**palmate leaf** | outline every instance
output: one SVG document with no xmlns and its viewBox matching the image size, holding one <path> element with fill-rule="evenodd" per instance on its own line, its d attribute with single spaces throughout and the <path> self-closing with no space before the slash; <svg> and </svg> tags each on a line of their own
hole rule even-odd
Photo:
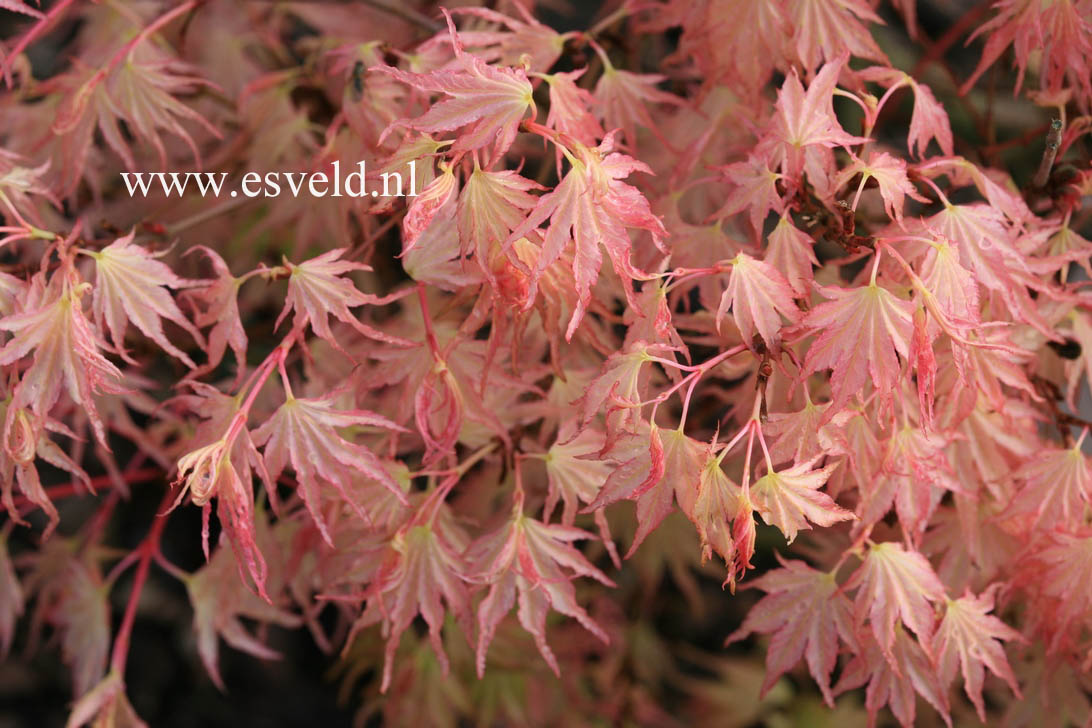
<svg viewBox="0 0 1092 728">
<path fill-rule="evenodd" d="M 549 486 L 543 517 L 548 520 L 559 500 L 563 504 L 562 523 L 571 526 L 580 504 L 593 502 L 613 470 L 610 461 L 599 459 L 598 454 L 603 447 L 606 436 L 592 428 L 587 428 L 575 437 L 555 442 L 543 457 L 548 478 Z"/>
<path fill-rule="evenodd" d="M 833 402 L 827 412 L 832 417 L 871 379 L 880 394 L 889 393 L 896 387 L 899 373 L 898 355 L 906 358 L 909 353 L 909 340 L 912 329 L 913 305 L 873 282 L 859 288 L 824 287 L 820 291 L 830 300 L 815 307 L 799 325 L 803 331 L 820 334 L 808 350 L 804 365 L 807 374 L 826 368 L 832 369 L 831 381 Z"/>
<path fill-rule="evenodd" d="M 678 105 L 682 103 L 680 98 L 659 89 L 655 86 L 665 80 L 666 76 L 659 74 L 640 74 L 615 68 L 606 53 L 601 52 L 600 57 L 604 63 L 604 70 L 595 87 L 594 98 L 606 129 L 623 129 L 625 141 L 632 149 L 638 144 L 637 123 L 651 131 L 662 144 L 671 144 L 660 131 L 646 105 L 657 104 Z"/>
<path fill-rule="evenodd" d="M 958 245 L 960 263 L 970 270 L 979 285 L 998 294 L 1013 318 L 1028 323 L 1049 337 L 1056 338 L 1038 310 L 1028 291 L 1028 284 L 1032 279 L 1026 256 L 1014 246 L 1015 231 L 1009 227 L 1004 213 L 992 205 L 978 203 L 963 205 L 946 204 L 945 208 L 925 221 L 929 229 Z"/>
<path fill-rule="evenodd" d="M 499 250 L 514 229 L 519 226 L 527 212 L 535 206 L 537 198 L 528 192 L 542 187 L 512 170 L 486 171 L 476 167 L 467 179 L 458 197 L 457 215 L 460 249 L 463 255 L 474 254 L 486 275 L 492 278 L 494 274 L 489 262 L 493 256 L 494 249 Z"/>
<path fill-rule="evenodd" d="M 96 282 L 92 298 L 92 309 L 98 326 L 108 325 L 115 349 L 126 361 L 136 364 L 123 346 L 127 324 L 131 323 L 168 353 L 182 361 L 192 368 L 197 367 L 187 354 L 175 347 L 166 337 L 161 319 L 172 321 L 189 333 L 202 348 L 206 345 L 201 334 L 183 314 L 169 293 L 168 288 L 180 289 L 194 284 L 177 276 L 171 269 L 142 247 L 133 243 L 135 231 L 118 239 L 100 251 L 83 251 L 95 261 Z"/>
<path fill-rule="evenodd" d="M 32 280 L 23 311 L 0 319 L 0 329 L 12 332 L 15 336 L 0 349 L 0 366 L 8 366 L 33 353 L 33 362 L 22 375 L 15 397 L 16 406 L 28 406 L 43 418 L 58 400 L 63 385 L 72 400 L 86 411 L 98 440 L 105 446 L 106 439 L 105 428 L 95 406 L 93 395 L 97 393 L 119 393 L 126 391 L 120 386 L 121 372 L 100 353 L 102 343 L 94 327 L 83 313 L 82 298 L 91 287 L 80 279 L 70 259 L 46 281 L 42 273 L 36 274 Z"/>
<path fill-rule="evenodd" d="M 863 21 L 883 23 L 865 0 L 794 0 L 786 4 L 788 20 L 794 30 L 792 40 L 786 44 L 789 53 L 796 55 L 810 76 L 823 60 L 831 61 L 842 53 L 878 61 L 886 61 L 884 54 L 877 45 Z"/>
<path fill-rule="evenodd" d="M 812 237 L 795 227 L 790 216 L 784 213 L 767 238 L 768 245 L 764 261 L 780 273 L 785 279 L 795 297 L 804 297 L 809 290 L 814 279 L 813 266 L 818 267 L 819 263 L 813 249 L 814 242 Z"/>
<path fill-rule="evenodd" d="M 151 144 L 158 153 L 161 168 L 167 167 L 167 154 L 161 134 L 165 131 L 185 141 L 200 166 L 200 156 L 197 144 L 182 121 L 190 121 L 199 125 L 212 136 L 219 138 L 219 133 L 203 116 L 175 98 L 209 83 L 198 76 L 194 69 L 157 44 L 143 42 L 135 46 L 124 58 L 98 69 L 78 68 L 63 79 L 68 83 L 51 130 L 54 135 L 70 138 L 72 149 L 66 160 L 65 179 L 66 189 L 73 189 L 81 177 L 97 131 L 130 171 L 138 168 L 129 139 L 134 137 Z"/>
<path fill-rule="evenodd" d="M 388 335 L 362 322 L 348 310 L 359 305 L 384 303 L 391 300 L 360 292 L 344 274 L 357 270 L 370 271 L 370 267 L 360 263 L 340 260 L 346 249 L 340 247 L 297 265 L 283 261 L 290 273 L 288 293 L 285 305 L 275 323 L 277 327 L 290 312 L 294 312 L 293 328 L 301 331 L 309 323 L 314 333 L 340 351 L 345 351 L 329 327 L 329 315 L 351 326 L 366 337 L 395 344 L 410 346 L 411 342 Z"/>
<path fill-rule="evenodd" d="M 610 153 L 614 141 L 609 135 L 597 148 L 590 148 L 574 140 L 567 140 L 572 152 L 566 155 L 572 167 L 554 190 L 542 196 L 529 216 L 509 237 L 506 245 L 511 245 L 550 218 L 550 225 L 545 235 L 542 253 L 532 271 L 529 295 L 525 308 L 533 305 L 539 279 L 571 242 L 575 247 L 573 271 L 580 299 L 567 328 L 566 339 L 571 340 L 583 317 L 591 298 L 591 289 L 597 279 L 602 262 L 600 243 L 605 248 L 622 282 L 631 306 L 636 306 L 632 280 L 649 278 L 646 274 L 635 267 L 631 260 L 631 244 L 627 228 L 643 229 L 649 232 L 658 246 L 667 233 L 660 219 L 653 214 L 645 197 L 635 188 L 621 181 L 634 172 L 652 173 L 647 165 L 621 153 Z"/>
<path fill-rule="evenodd" d="M 784 205 L 776 185 L 782 175 L 770 169 L 768 160 L 757 154 L 750 154 L 746 162 L 738 162 L 724 166 L 721 171 L 734 186 L 725 203 L 715 214 L 717 218 L 747 211 L 748 220 L 756 237 L 761 235 L 764 222 L 771 210 L 783 215 Z"/>
<path fill-rule="evenodd" d="M 793 299 L 793 290 L 781 274 L 768 263 L 753 258 L 741 252 L 737 257 L 730 261 L 731 269 L 728 286 L 722 297 L 716 313 L 717 329 L 729 307 L 745 344 L 752 348 L 754 335 L 758 332 L 769 351 L 778 351 L 780 347 L 782 319 L 793 325 L 799 321 L 800 313 Z"/>
<path fill-rule="evenodd" d="M 240 316 L 238 292 L 243 281 L 233 276 L 227 264 L 218 253 L 204 246 L 195 246 L 190 250 L 201 250 L 212 264 L 216 278 L 187 291 L 188 298 L 200 306 L 194 318 L 194 324 L 199 327 L 213 326 L 209 332 L 207 349 L 208 361 L 194 373 L 201 374 L 214 370 L 220 363 L 229 346 L 235 356 L 239 378 L 245 373 L 248 338 Z"/>
<path fill-rule="evenodd" d="M 222 547 L 217 549 L 211 560 L 198 571 L 187 578 L 185 584 L 194 612 L 193 622 L 198 653 L 211 679 L 222 690 L 226 690 L 219 671 L 219 642 L 221 638 L 234 648 L 263 659 L 278 659 L 280 655 L 246 630 L 241 617 L 290 628 L 298 626 L 303 622 L 299 617 L 269 603 L 250 590 L 245 583 L 236 577 L 236 558 L 232 549 Z M 277 591 L 271 584 L 269 590 L 276 595 Z"/>
<path fill-rule="evenodd" d="M 475 53 L 489 61 L 495 55 L 503 65 L 519 66 L 525 54 L 530 58 L 530 70 L 544 72 L 553 66 L 563 50 L 566 40 L 576 33 L 559 33 L 551 27 L 542 23 L 525 7 L 517 4 L 513 8 L 523 17 L 523 21 L 483 7 L 452 8 L 452 13 L 471 15 L 505 27 L 507 31 L 474 33 L 476 46 L 480 44 L 490 46 Z"/>
<path fill-rule="evenodd" d="M 1003 517 L 1030 516 L 1033 525 L 1041 525 L 1048 528 L 1059 525 L 1063 526 L 1084 520 L 1088 502 L 1092 496 L 1092 469 L 1080 447 L 1087 434 L 1087 429 L 1071 449 L 1042 449 L 1012 476 L 1022 485 L 1003 514 Z"/>
<path fill-rule="evenodd" d="M 934 613 L 930 603 L 945 600 L 945 590 L 926 558 L 916 551 L 908 550 L 900 544 L 892 542 L 874 544 L 868 551 L 863 563 L 845 585 L 846 591 L 860 587 L 856 597 L 855 606 L 857 622 L 862 625 L 867 613 L 876 642 L 889 661 L 897 667 L 894 650 L 897 622 L 901 621 L 927 645 L 933 633 Z"/>
<path fill-rule="evenodd" d="M 592 577 L 606 586 L 614 586 L 613 582 L 589 562 L 571 543 L 592 536 L 582 530 L 562 525 L 546 524 L 522 513 L 522 499 L 518 499 L 512 518 L 507 525 L 472 546 L 471 555 L 474 570 L 489 582 L 490 590 L 479 606 L 478 619 L 477 669 L 479 677 L 484 673 L 486 652 L 498 625 L 519 598 L 519 622 L 534 638 L 540 652 L 555 674 L 561 675 L 558 663 L 546 640 L 545 625 L 548 612 L 552 609 L 573 618 L 605 643 L 610 642 L 606 632 L 594 622 L 583 608 L 577 604 L 572 579 L 576 576 Z"/>
<path fill-rule="evenodd" d="M 982 691 L 986 668 L 1005 681 L 1019 700 L 1023 697 L 1005 654 L 1001 640 L 1026 642 L 1022 635 L 994 616 L 987 614 L 994 609 L 995 588 L 989 588 L 977 597 L 968 591 L 958 600 L 947 600 L 945 614 L 934 637 L 933 648 L 937 663 L 937 672 L 941 685 L 948 686 L 955 677 L 957 668 L 961 669 L 966 694 L 974 705 L 981 721 L 986 721 Z"/>
<path fill-rule="evenodd" d="M 73 695 L 81 696 L 91 689 L 102 677 L 106 669 L 110 643 L 110 621 L 109 588 L 105 585 L 97 567 L 73 555 L 59 576 L 61 597 L 51 616 L 61 636 L 63 657 L 72 669 Z"/>
<path fill-rule="evenodd" d="M 748 583 L 746 588 L 760 588 L 767 593 L 749 612 L 742 626 L 726 639 L 726 645 L 745 638 L 755 632 L 773 635 L 766 654 L 766 677 L 762 687 L 763 696 L 803 657 L 827 704 L 833 706 L 830 678 L 837 660 L 840 642 L 855 647 L 857 642 L 852 623 L 852 604 L 840 589 L 833 573 L 816 571 L 802 561 L 785 559 L 775 552 L 781 566 Z"/>
<path fill-rule="evenodd" d="M 805 90 L 794 67 L 779 91 L 775 114 L 772 120 L 770 132 L 759 145 L 759 152 L 790 180 L 797 182 L 806 168 L 812 185 L 824 183 L 816 164 L 815 149 L 827 149 L 866 142 L 867 138 L 853 136 L 844 131 L 833 112 L 833 97 L 839 74 L 849 57 L 844 54 L 825 64 Z"/>
<path fill-rule="evenodd" d="M 853 156 L 853 163 L 843 169 L 834 183 L 838 188 L 860 174 L 861 178 L 854 200 L 853 208 L 856 209 L 856 202 L 869 178 L 875 180 L 884 203 L 884 209 L 890 219 L 897 221 L 901 220 L 905 197 L 910 197 L 921 202 L 928 202 L 927 198 L 921 196 L 908 178 L 906 162 L 885 152 L 871 153 L 867 161 Z"/>
<path fill-rule="evenodd" d="M 470 607 L 467 589 L 468 568 L 448 530 L 437 523 L 421 525 L 411 522 L 395 535 L 384 554 L 375 579 L 364 594 L 368 605 L 355 623 L 346 646 L 351 645 L 353 636 L 361 629 L 380 622 L 387 642 L 380 692 L 386 692 L 390 685 L 394 658 L 401 636 L 419 614 L 428 626 L 430 642 L 445 673 L 448 669 L 448 661 L 440 638 L 446 613 L 450 611 L 466 626 L 469 621 Z"/>
<path fill-rule="evenodd" d="M 338 429 L 356 426 L 369 426 L 404 432 L 404 428 L 376 414 L 361 410 L 336 410 L 334 396 L 312 399 L 298 399 L 290 395 L 273 416 L 253 432 L 255 443 L 264 447 L 264 459 L 270 477 L 274 482 L 290 462 L 299 482 L 300 493 L 311 515 L 325 540 L 334 546 L 323 513 L 322 483 L 329 484 L 367 523 L 372 522 L 364 505 L 351 498 L 347 489 L 355 471 L 383 484 L 401 503 L 407 503 L 405 494 L 376 456 L 368 448 L 345 439 L 338 433 Z"/>
<path fill-rule="evenodd" d="M 768 524 L 778 527 L 791 545 L 799 530 L 810 528 L 809 522 L 822 526 L 830 526 L 840 521 L 853 519 L 854 515 L 836 504 L 830 496 L 819 490 L 838 464 L 830 465 L 822 469 L 811 470 L 817 459 L 809 461 L 795 464 L 786 470 L 769 472 L 751 486 L 751 496 L 755 509 Z"/>
<path fill-rule="evenodd" d="M 455 177 L 450 168 L 444 168 L 441 174 L 425 187 L 411 202 L 402 223 L 403 256 L 413 251 L 419 238 L 441 210 L 447 207 L 448 203 L 457 192 Z"/>
<path fill-rule="evenodd" d="M 545 79 L 549 86 L 549 95 L 550 103 L 546 126 L 571 137 L 586 145 L 593 145 L 604 136 L 604 131 L 600 123 L 590 111 L 595 100 L 588 91 L 576 85 L 576 81 L 588 70 L 583 68 L 572 71 L 546 75 Z"/>
<path fill-rule="evenodd" d="M 698 530 L 702 551 L 702 561 L 709 559 L 715 550 L 724 560 L 729 572 L 724 582 L 734 591 L 737 579 L 751 567 L 750 560 L 754 553 L 756 533 L 753 516 L 754 508 L 749 494 L 727 476 L 721 466 L 720 459 L 707 451 L 704 463 L 700 464 L 697 494 L 686 513 Z"/>
<path fill-rule="evenodd" d="M 877 714 L 887 704 L 903 728 L 910 728 L 915 725 L 916 709 L 916 695 L 920 695 L 940 713 L 946 724 L 952 726 L 947 694 L 937 678 L 934 666 L 920 643 L 911 638 L 901 626 L 896 626 L 892 639 L 891 658 L 867 633 L 862 640 L 862 649 L 845 667 L 834 690 L 835 695 L 868 684 L 865 701 L 869 716 L 870 725 L 875 725 Z"/>
<path fill-rule="evenodd" d="M 444 10 L 456 58 L 453 68 L 442 68 L 426 74 L 411 73 L 388 66 L 378 66 L 373 70 L 389 74 L 401 81 L 428 93 L 443 93 L 450 97 L 435 104 L 422 116 L 412 121 L 397 121 L 394 126 L 404 126 L 426 133 L 446 132 L 462 129 L 451 148 L 453 152 L 466 152 L 494 145 L 493 158 L 498 158 L 508 150 L 516 136 L 518 125 L 529 110 L 533 119 L 536 114 L 531 85 L 524 70 L 487 65 L 479 58 L 464 51 L 449 14 Z"/>
<path fill-rule="evenodd" d="M 922 84 L 904 72 L 893 68 L 874 66 L 859 72 L 862 78 L 880 83 L 890 89 L 902 85 L 909 85 L 914 95 L 914 101 L 907 138 L 907 150 L 916 154 L 920 159 L 924 157 L 930 140 L 935 139 L 943 153 L 950 156 L 954 153 L 953 137 L 948 114 L 936 99 L 929 87 Z"/>
</svg>

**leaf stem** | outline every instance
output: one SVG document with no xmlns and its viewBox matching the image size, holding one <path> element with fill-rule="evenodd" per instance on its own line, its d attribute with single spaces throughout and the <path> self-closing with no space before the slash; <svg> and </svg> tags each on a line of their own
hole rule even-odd
<svg viewBox="0 0 1092 728">
<path fill-rule="evenodd" d="M 110 664 L 112 670 L 123 676 L 128 654 L 131 635 L 141 594 L 147 579 L 151 560 L 158 551 L 162 534 L 168 519 L 169 509 L 172 499 L 172 488 L 166 489 L 149 533 L 134 554 L 139 554 L 139 559 L 125 612 L 114 642 Z"/>
</svg>

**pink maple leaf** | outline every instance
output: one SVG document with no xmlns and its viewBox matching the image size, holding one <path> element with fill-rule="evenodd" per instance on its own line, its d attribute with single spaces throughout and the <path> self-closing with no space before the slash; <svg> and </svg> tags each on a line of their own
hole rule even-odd
<svg viewBox="0 0 1092 728">
<path fill-rule="evenodd" d="M 167 266 L 143 248 L 133 243 L 134 231 L 98 251 L 83 251 L 95 260 L 96 282 L 92 298 L 92 308 L 96 321 L 101 326 L 104 321 L 109 327 L 115 348 L 127 362 L 136 363 L 129 355 L 124 347 L 124 334 L 130 322 L 168 353 L 182 361 L 192 368 L 196 367 L 190 357 L 172 344 L 165 335 L 161 319 L 166 319 L 178 325 L 193 337 L 200 347 L 204 347 L 204 339 L 196 328 L 181 312 L 168 290 L 192 286 L 193 282 L 180 278 Z"/>
<path fill-rule="evenodd" d="M 1022 698 L 1016 679 L 1005 655 L 1001 640 L 1026 642 L 1022 635 L 994 616 L 988 614 L 993 608 L 997 586 L 986 589 L 977 597 L 968 591 L 958 600 L 947 600 L 945 614 L 933 639 L 933 650 L 937 664 L 937 672 L 941 685 L 950 685 L 958 667 L 962 672 L 965 692 L 975 707 L 981 721 L 987 722 L 982 692 L 986 668 L 1005 681 L 1018 699 Z"/>
<path fill-rule="evenodd" d="M 954 153 L 954 142 L 948 114 L 937 100 L 929 87 L 919 82 L 904 72 L 888 67 L 873 66 L 858 72 L 863 79 L 878 82 L 886 86 L 889 94 L 897 88 L 904 85 L 910 86 L 914 94 L 914 101 L 907 138 L 908 150 L 920 158 L 924 157 L 930 140 L 935 139 L 943 153 L 950 156 Z"/>
<path fill-rule="evenodd" d="M 825 60 L 830 61 L 842 53 L 885 63 L 886 58 L 871 36 L 870 32 L 863 22 L 883 23 L 865 0 L 791 0 L 785 4 L 789 21 L 793 28 L 792 38 L 786 45 L 786 53 L 798 57 L 809 76 Z"/>
<path fill-rule="evenodd" d="M 580 299 L 566 332 L 566 339 L 570 340 L 581 322 L 591 298 L 591 289 L 598 276 L 602 261 L 600 245 L 605 248 L 622 282 L 631 305 L 636 305 L 632 283 L 632 279 L 646 279 L 648 275 L 634 267 L 631 258 L 631 241 L 626 228 L 642 229 L 651 233 L 658 247 L 667 233 L 660 219 L 653 214 L 645 197 L 635 188 L 621 181 L 634 172 L 652 172 L 646 165 L 628 156 L 610 152 L 614 140 L 609 135 L 597 148 L 590 148 L 572 139 L 567 142 L 573 148 L 565 154 L 572 167 L 554 190 L 542 196 L 528 217 L 509 237 L 507 245 L 525 236 L 549 218 L 551 222 L 544 238 L 543 249 L 531 275 L 529 296 L 525 308 L 533 304 L 539 278 L 571 242 L 575 247 L 573 270 Z"/>
<path fill-rule="evenodd" d="M 91 323 L 83 313 L 82 298 L 92 287 L 80 279 L 70 258 L 63 267 L 52 275 L 47 284 L 42 273 L 34 275 L 22 312 L 0 319 L 0 329 L 12 332 L 15 336 L 0 349 L 0 365 L 9 366 L 32 353 L 33 361 L 22 375 L 15 396 L 15 406 L 28 405 L 40 416 L 46 416 L 59 397 L 63 386 L 74 402 L 87 412 L 97 438 L 105 447 L 106 439 L 105 428 L 98 414 L 93 395 L 102 392 L 118 394 L 126 391 L 120 386 L 121 372 L 99 352 L 104 345 Z"/>
<path fill-rule="evenodd" d="M 441 639 L 441 632 L 447 612 L 451 610 L 464 624 L 469 622 L 470 606 L 466 583 L 468 568 L 446 527 L 438 521 L 432 524 L 421 524 L 411 521 L 397 533 L 386 549 L 374 580 L 368 587 L 365 595 L 367 607 L 354 624 L 346 646 L 351 645 L 357 632 L 373 624 L 381 623 L 387 640 L 380 690 L 385 693 L 390 686 L 394 658 L 402 635 L 419 613 L 427 625 L 430 642 L 445 674 L 449 664 Z"/>
<path fill-rule="evenodd" d="M 716 323 L 719 331 L 721 320 L 729 307 L 744 343 L 752 348 L 755 334 L 759 334 L 769 351 L 779 351 L 781 339 L 780 332 L 785 319 L 790 325 L 799 322 L 800 313 L 793 299 L 793 291 L 780 272 L 766 262 L 754 259 L 745 253 L 741 253 L 727 263 L 732 266 L 728 286 L 722 297 L 716 313 Z"/>
<path fill-rule="evenodd" d="M 1088 501 L 1092 496 L 1092 469 L 1081 449 L 1082 444 L 1089 431 L 1086 427 L 1074 447 L 1064 449 L 1041 449 L 1022 467 L 1012 477 L 1023 484 L 1004 513 L 1005 517 L 1032 515 L 1032 526 L 1040 524 L 1045 527 L 1062 526 L 1083 520 Z"/>
<path fill-rule="evenodd" d="M 811 470 L 817 459 L 798 463 L 785 470 L 769 472 L 751 486 L 751 496 L 755 509 L 769 525 L 774 525 L 781 530 L 791 545 L 800 529 L 810 529 L 809 522 L 822 526 L 830 526 L 837 522 L 855 518 L 852 513 L 838 506 L 829 495 L 819 490 L 837 466 L 833 464 L 819 470 Z"/>
<path fill-rule="evenodd" d="M 818 267 L 819 262 L 813 249 L 814 240 L 811 236 L 795 227 L 789 215 L 784 213 L 767 238 L 767 250 L 763 261 L 780 272 L 796 298 L 803 298 L 810 289 L 813 279 L 813 266 Z"/>
<path fill-rule="evenodd" d="M 907 176 L 906 162 L 885 152 L 872 153 L 866 162 L 854 156 L 853 162 L 841 172 L 834 183 L 836 188 L 845 184 L 858 174 L 862 175 L 851 206 L 855 211 L 865 185 L 870 178 L 877 182 L 884 204 L 885 211 L 892 220 L 901 220 L 905 197 L 908 196 L 921 202 L 928 202 L 928 199 L 919 194 Z"/>
<path fill-rule="evenodd" d="M 808 350 L 804 365 L 805 373 L 827 368 L 834 369 L 831 377 L 833 402 L 828 414 L 833 416 L 870 378 L 879 393 L 889 393 L 896 386 L 899 374 L 898 356 L 907 357 L 909 353 L 909 336 L 912 329 L 913 304 L 896 296 L 873 282 L 859 288 L 823 287 L 823 296 L 832 299 L 815 307 L 800 323 L 801 330 L 820 334 Z"/>
<path fill-rule="evenodd" d="M 366 523 L 372 521 L 364 506 L 351 498 L 346 488 L 354 473 L 360 473 L 385 485 L 392 494 L 403 503 L 407 503 L 404 493 L 375 455 L 365 447 L 345 439 L 338 433 L 339 429 L 355 426 L 376 427 L 390 430 L 405 431 L 400 426 L 376 414 L 361 410 L 340 410 L 335 407 L 334 396 L 311 399 L 297 399 L 290 393 L 272 417 L 254 431 L 255 444 L 264 445 L 265 461 L 270 478 L 275 481 L 290 462 L 298 478 L 302 497 L 312 517 L 326 541 L 333 546 L 323 513 L 322 483 L 330 484 Z"/>
<path fill-rule="evenodd" d="M 413 344 L 398 337 L 393 337 L 365 324 L 348 310 L 359 305 L 384 303 L 392 299 L 363 293 L 356 288 L 351 280 L 342 276 L 346 273 L 357 270 L 370 271 L 370 266 L 338 259 L 347 251 L 343 248 L 332 250 L 298 265 L 283 261 L 289 272 L 289 286 L 285 305 L 275 323 L 276 328 L 290 312 L 294 312 L 293 328 L 301 331 L 308 323 L 318 336 L 340 351 L 345 351 L 330 329 L 328 319 L 330 315 L 351 326 L 363 335 L 373 339 L 408 346 Z"/>
<path fill-rule="evenodd" d="M 571 543 L 591 536 L 587 532 L 567 526 L 546 524 L 525 515 L 522 510 L 522 498 L 517 498 L 517 504 L 507 525 L 486 536 L 472 547 L 472 558 L 477 570 L 490 584 L 490 590 L 479 606 L 478 619 L 477 670 L 479 677 L 484 673 L 486 652 L 498 625 L 518 599 L 520 624 L 532 635 L 541 654 L 555 674 L 560 675 L 559 664 L 545 639 L 546 618 L 550 609 L 574 618 L 586 629 L 605 643 L 610 642 L 607 634 L 576 601 L 572 577 L 578 576 L 590 577 L 607 586 L 614 586 L 613 582 L 589 562 Z"/>
<path fill-rule="evenodd" d="M 833 111 L 833 97 L 839 75 L 847 60 L 845 54 L 825 64 L 809 85 L 806 93 L 795 68 L 780 88 L 770 131 L 759 143 L 758 150 L 794 184 L 798 184 L 805 170 L 812 184 L 824 188 L 829 184 L 829 169 L 833 164 L 828 150 L 840 146 L 846 147 L 867 141 L 868 139 L 851 135 L 842 129 Z"/>
<path fill-rule="evenodd" d="M 763 696 L 803 657 L 827 704 L 833 706 L 830 678 L 838 657 L 840 641 L 854 647 L 857 641 L 852 624 L 852 604 L 840 589 L 833 573 L 817 571 L 800 560 L 786 560 L 774 552 L 781 566 L 750 582 L 745 588 L 760 588 L 767 593 L 748 613 L 742 626 L 727 638 L 725 645 L 745 638 L 755 632 L 772 635 L 766 654 L 766 675 L 761 689 Z"/>
<path fill-rule="evenodd" d="M 893 542 L 882 542 L 869 547 L 863 563 L 844 586 L 848 590 L 860 587 L 855 600 L 857 622 L 862 624 L 867 613 L 876 642 L 893 666 L 898 666 L 893 651 L 896 637 L 896 623 L 900 620 L 922 640 L 927 641 L 932 637 L 934 626 L 934 612 L 930 602 L 942 602 L 945 598 L 944 588 L 927 559 L 918 552 Z"/>
<path fill-rule="evenodd" d="M 446 94 L 449 98 L 435 104 L 422 116 L 412 121 L 396 121 L 384 134 L 388 133 L 395 126 L 404 126 L 426 133 L 445 132 L 462 129 L 451 148 L 455 153 L 471 151 L 494 145 L 493 158 L 498 158 L 508 150 L 516 136 L 518 125 L 529 110 L 533 119 L 536 113 L 530 84 L 524 70 L 491 66 L 475 56 L 464 51 L 450 15 L 444 10 L 456 58 L 454 68 L 439 69 L 428 73 L 411 73 L 387 66 L 377 66 L 373 70 L 389 74 L 393 77 L 425 92 Z"/>
<path fill-rule="evenodd" d="M 937 677 L 935 669 L 923 646 L 908 635 L 902 626 L 895 626 L 890 657 L 869 634 L 864 637 L 861 651 L 846 665 L 834 690 L 836 695 L 868 683 L 864 705 L 868 712 L 870 725 L 875 725 L 878 712 L 887 704 L 903 728 L 911 728 L 915 725 L 916 709 L 916 695 L 920 695 L 941 714 L 947 725 L 951 726 L 947 694 Z"/>
</svg>

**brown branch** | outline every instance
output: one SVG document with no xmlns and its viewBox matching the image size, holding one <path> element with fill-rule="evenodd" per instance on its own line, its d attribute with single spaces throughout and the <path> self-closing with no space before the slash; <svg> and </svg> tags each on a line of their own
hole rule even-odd
<svg viewBox="0 0 1092 728">
<path fill-rule="evenodd" d="M 1041 162 L 1032 183 L 1035 188 L 1042 188 L 1046 186 L 1062 139 L 1063 124 L 1060 119 L 1055 118 L 1051 122 Z"/>
</svg>

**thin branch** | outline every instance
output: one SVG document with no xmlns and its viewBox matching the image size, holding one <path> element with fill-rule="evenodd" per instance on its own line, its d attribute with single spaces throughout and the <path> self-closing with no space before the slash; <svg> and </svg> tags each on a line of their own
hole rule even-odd
<svg viewBox="0 0 1092 728">
<path fill-rule="evenodd" d="M 1056 117 L 1051 122 L 1047 137 L 1046 143 L 1040 165 L 1032 183 L 1035 188 L 1042 188 L 1046 186 L 1061 142 L 1063 130 L 1063 122 Z"/>
</svg>

